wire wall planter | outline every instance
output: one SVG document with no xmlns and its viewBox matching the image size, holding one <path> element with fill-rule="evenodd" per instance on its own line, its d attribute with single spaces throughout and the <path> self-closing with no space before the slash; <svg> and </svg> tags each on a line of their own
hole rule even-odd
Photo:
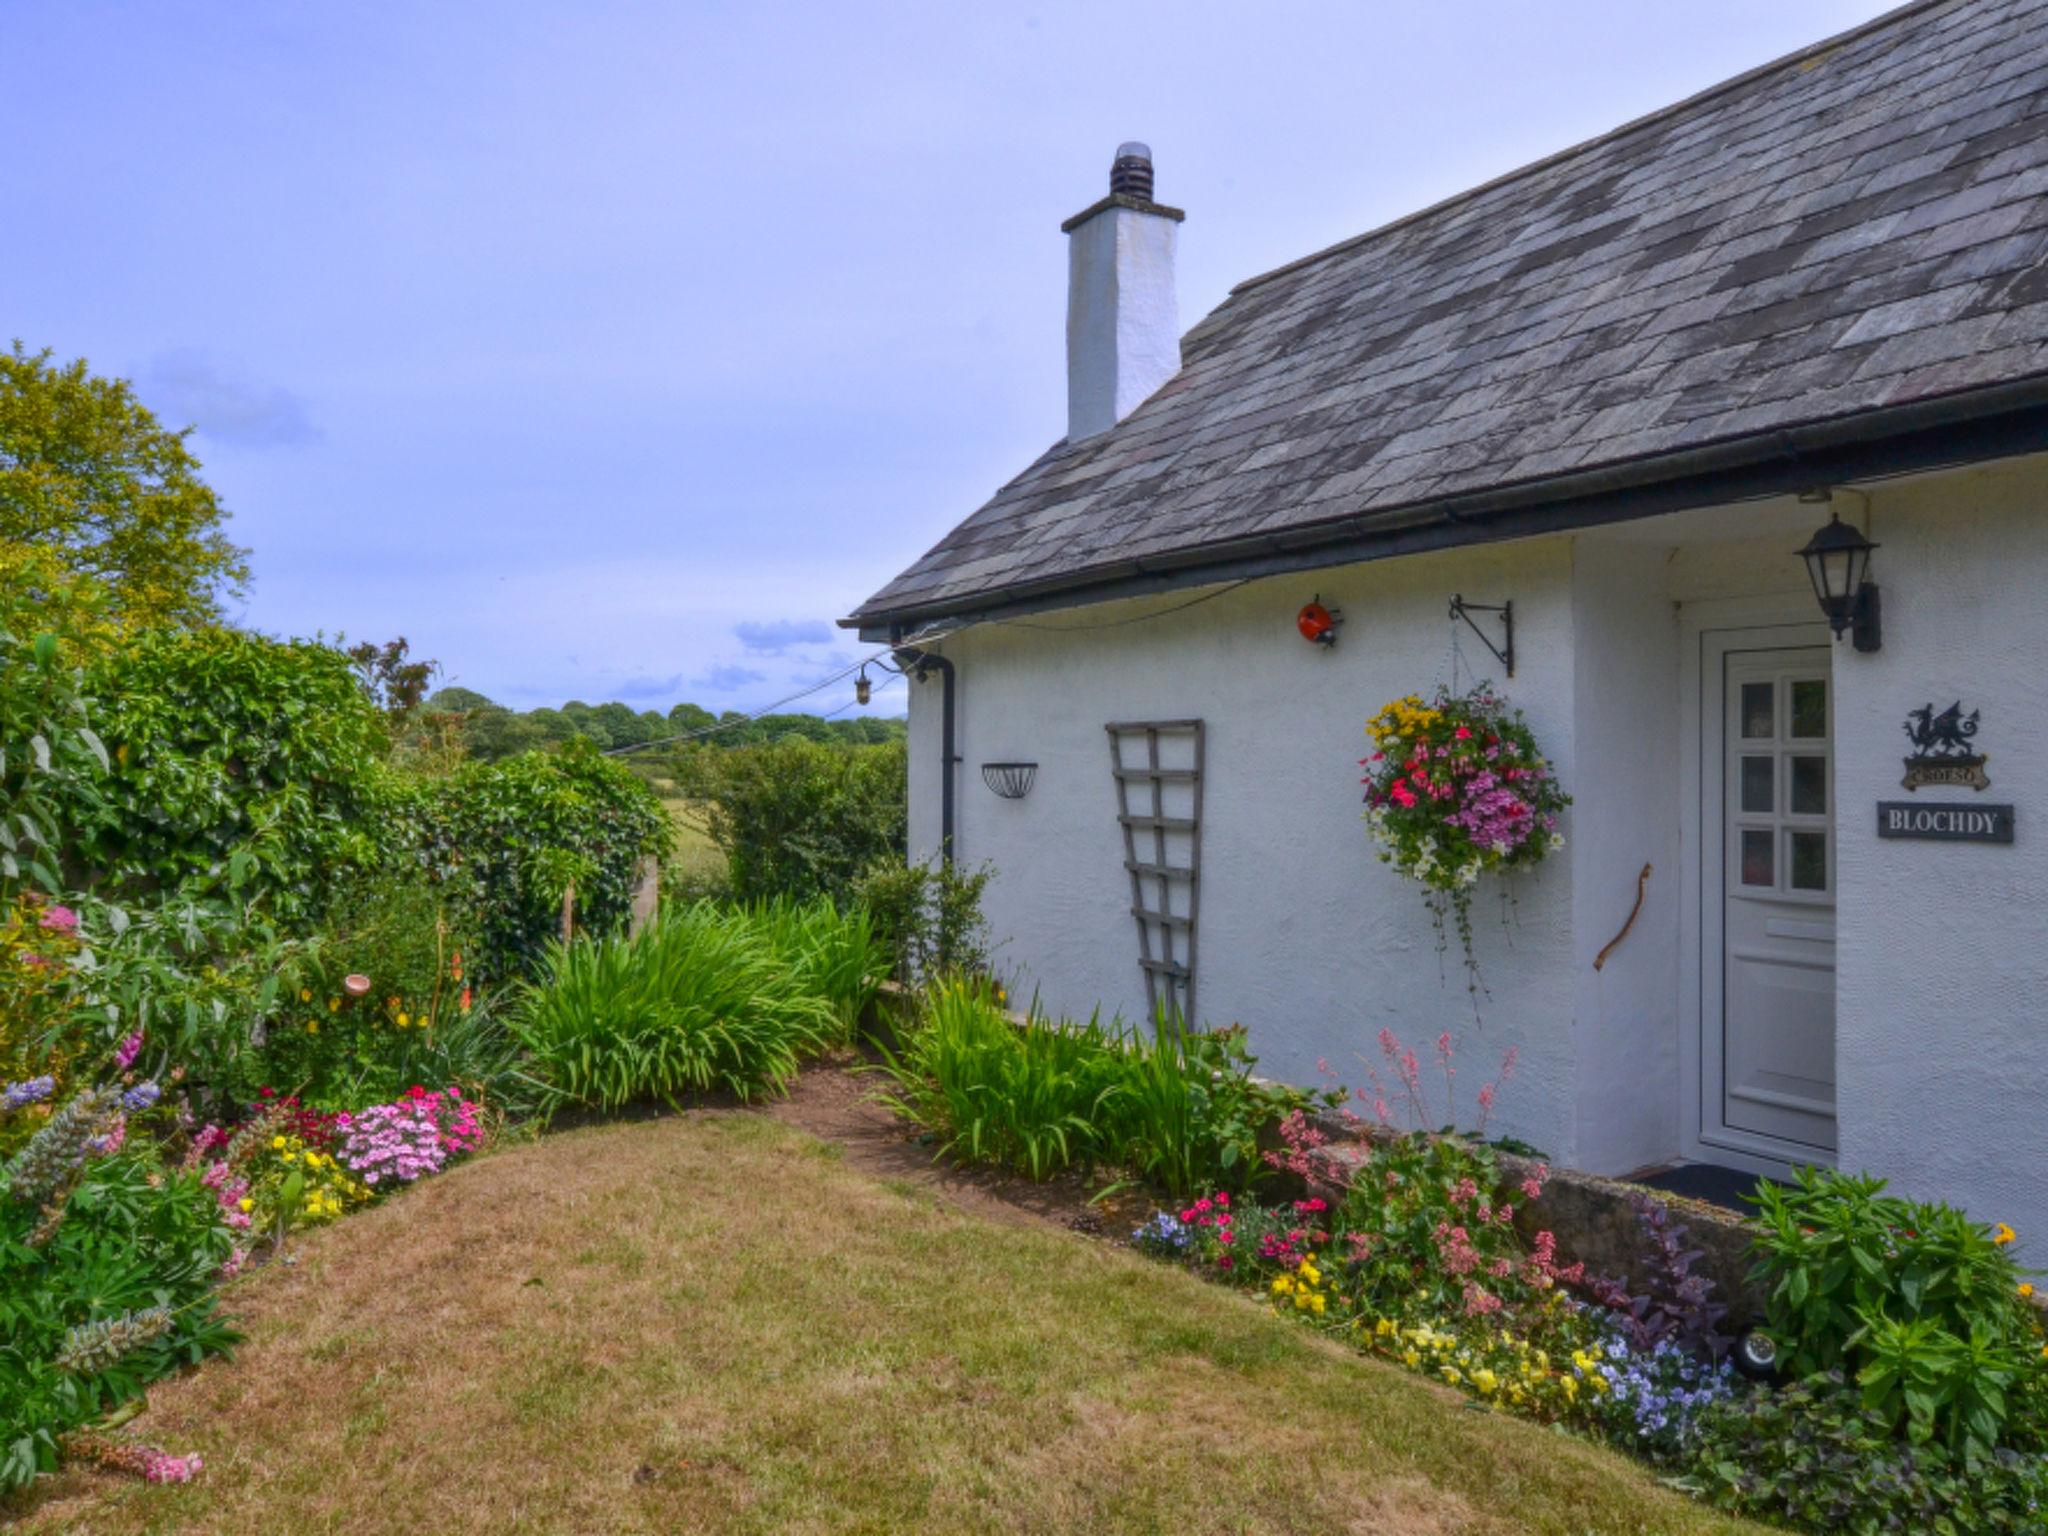
<svg viewBox="0 0 2048 1536">
<path fill-rule="evenodd" d="M 991 762 L 982 764 L 982 774 L 984 781 L 993 792 L 1002 798 L 1015 800 L 1024 798 L 1033 786 L 1038 765 L 1034 762 Z"/>
</svg>

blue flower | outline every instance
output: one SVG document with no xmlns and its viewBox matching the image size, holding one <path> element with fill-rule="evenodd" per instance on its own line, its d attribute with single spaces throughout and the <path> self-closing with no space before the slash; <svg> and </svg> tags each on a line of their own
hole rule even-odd
<svg viewBox="0 0 2048 1536">
<path fill-rule="evenodd" d="M 129 1113 L 136 1113 L 147 1109 L 155 1104 L 161 1096 L 161 1090 L 158 1084 L 152 1081 L 146 1081 L 127 1090 L 122 1097 L 123 1106 Z"/>
<path fill-rule="evenodd" d="M 1134 1229 L 1131 1240 L 1134 1245 L 1147 1252 L 1169 1256 L 1184 1253 L 1193 1239 L 1186 1225 L 1168 1212 L 1156 1211 L 1150 1220 Z"/>
<path fill-rule="evenodd" d="M 54 1077 L 46 1075 L 9 1085 L 0 1096 L 0 1108 L 9 1111 L 16 1110 L 48 1098 L 56 1087 Z"/>
</svg>

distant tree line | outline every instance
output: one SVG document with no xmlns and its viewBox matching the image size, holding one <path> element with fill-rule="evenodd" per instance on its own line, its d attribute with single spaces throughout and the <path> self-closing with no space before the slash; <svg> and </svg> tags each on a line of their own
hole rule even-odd
<svg viewBox="0 0 2048 1536">
<path fill-rule="evenodd" d="M 680 703 L 667 711 L 637 710 L 618 700 L 594 705 L 574 699 L 557 708 L 514 711 L 471 689 L 447 686 L 426 698 L 418 728 L 454 739 L 473 758 L 490 761 L 581 737 L 604 749 L 641 745 L 704 731 L 700 744 L 718 748 L 755 745 L 799 737 L 824 744 L 871 745 L 903 740 L 907 729 L 902 718 L 862 717 L 829 719 L 806 713 L 770 714 L 751 719 L 739 711 L 714 712 L 694 703 Z"/>
</svg>

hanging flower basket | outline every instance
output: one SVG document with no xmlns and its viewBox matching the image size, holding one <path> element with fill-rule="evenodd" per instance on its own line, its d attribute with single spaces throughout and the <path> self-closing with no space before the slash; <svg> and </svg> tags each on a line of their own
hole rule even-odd
<svg viewBox="0 0 2048 1536">
<path fill-rule="evenodd" d="M 1458 696 L 1441 687 L 1429 701 L 1413 694 L 1386 704 L 1366 725 L 1374 750 L 1363 762 L 1367 826 L 1385 862 L 1423 885 L 1442 940 L 1445 914 L 1455 917 L 1469 972 L 1477 986 L 1470 917 L 1471 891 L 1482 875 L 1532 867 L 1564 844 L 1557 827 L 1559 813 L 1570 803 L 1522 716 L 1483 683 Z"/>
</svg>

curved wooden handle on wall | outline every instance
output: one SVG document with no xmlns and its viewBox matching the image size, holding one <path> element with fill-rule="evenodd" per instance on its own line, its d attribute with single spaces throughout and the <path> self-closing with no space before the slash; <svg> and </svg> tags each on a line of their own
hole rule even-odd
<svg viewBox="0 0 2048 1536">
<path fill-rule="evenodd" d="M 1593 963 L 1593 968 L 1597 971 L 1601 970 L 1611 954 L 1623 941 L 1629 933 L 1640 912 L 1644 897 L 1647 881 L 1652 872 L 1652 865 L 1646 862 L 1639 874 L 1635 902 L 1627 919 L 1620 930 L 1599 953 Z"/>
</svg>

